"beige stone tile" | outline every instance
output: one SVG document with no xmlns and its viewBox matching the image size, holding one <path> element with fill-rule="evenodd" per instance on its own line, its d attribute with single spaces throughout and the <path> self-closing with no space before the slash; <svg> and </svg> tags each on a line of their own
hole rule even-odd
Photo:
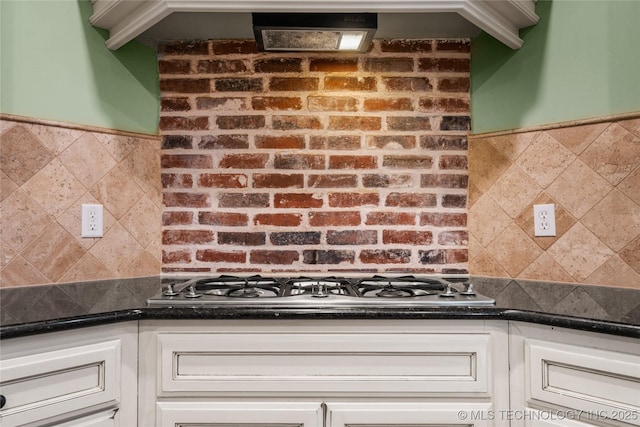
<svg viewBox="0 0 640 427">
<path fill-rule="evenodd" d="M 478 255 L 469 259 L 469 270 L 471 275 L 493 277 L 511 277 L 507 271 L 485 250 Z"/>
<path fill-rule="evenodd" d="M 17 123 L 12 121 L 4 120 L 0 120 L 0 135 L 7 131 L 13 127 L 17 125 Z"/>
<path fill-rule="evenodd" d="M 58 155 L 62 152 L 85 133 L 84 131 L 55 126 L 31 124 L 28 124 L 27 127 L 50 151 L 56 155 Z"/>
<path fill-rule="evenodd" d="M 539 136 L 540 132 L 535 131 L 533 132 L 529 132 L 517 133 L 487 138 L 488 142 L 504 155 L 514 162 L 527 148 L 529 148 L 533 141 Z"/>
<path fill-rule="evenodd" d="M 513 223 L 503 231 L 487 248 L 488 253 L 510 274 L 510 277 L 516 277 L 536 259 L 543 251 L 514 223 Z"/>
<path fill-rule="evenodd" d="M 576 281 L 570 276 L 547 252 L 543 252 L 540 256 L 529 265 L 518 277 L 523 279 L 544 281 L 572 283 Z"/>
<path fill-rule="evenodd" d="M 469 210 L 468 221 L 469 231 L 483 248 L 493 241 L 512 221 L 509 217 L 488 195 L 483 195 L 474 206 Z"/>
<path fill-rule="evenodd" d="M 582 282 L 597 269 L 614 255 L 613 251 L 608 247 L 584 226 L 580 223 L 576 223 L 569 231 L 552 246 L 548 250 L 549 255 L 557 262 L 578 282 Z"/>
<path fill-rule="evenodd" d="M 144 195 L 144 192 L 131 176 L 126 173 L 127 169 L 120 164 L 114 168 L 89 191 L 96 199 L 108 209 L 113 216 L 118 220 Z"/>
<path fill-rule="evenodd" d="M 571 216 L 563 206 L 559 204 L 545 193 L 541 193 L 515 220 L 516 224 L 539 246 L 546 251 L 549 247 L 554 243 L 575 224 L 576 220 Z M 535 236 L 534 227 L 534 223 L 533 206 L 536 204 L 555 204 L 556 228 L 556 236 Z"/>
<path fill-rule="evenodd" d="M 582 222 L 585 226 L 606 244 L 615 251 L 619 251 L 635 238 L 640 235 L 640 207 L 621 192 L 616 189 L 614 189 L 592 209 L 583 217 Z"/>
<path fill-rule="evenodd" d="M 574 126 L 563 128 L 555 129 L 547 131 L 548 134 L 561 143 L 575 154 L 579 155 L 608 127 L 609 123 L 599 123 L 580 126 Z"/>
<path fill-rule="evenodd" d="M 634 135 L 617 123 L 613 123 L 580 155 L 580 159 L 588 166 L 594 170 L 614 185 L 616 185 L 629 175 L 640 163 L 640 138 Z"/>
<path fill-rule="evenodd" d="M 620 257 L 632 268 L 637 272 L 640 273 L 640 236 L 633 240 L 619 252 Z"/>
<path fill-rule="evenodd" d="M 586 282 L 590 284 L 616 287 L 640 289 L 640 273 L 639 273 L 633 269 L 618 256 L 612 256 L 612 257 L 592 274 L 586 278 Z"/>
<path fill-rule="evenodd" d="M 0 169 L 18 185 L 22 185 L 48 164 L 54 157 L 52 153 L 31 133 L 22 125 L 16 125 L 2 135 L 2 142 L 0 145 Z"/>
<path fill-rule="evenodd" d="M 58 224 L 54 222 L 39 236 L 24 249 L 23 254 L 25 259 L 52 282 L 56 282 L 81 258 L 85 251 L 66 230 Z"/>
<path fill-rule="evenodd" d="M 146 250 L 141 253 L 139 257 L 132 262 L 124 273 L 126 277 L 138 277 L 155 276 L 161 274 L 161 263 L 151 254 Z"/>
<path fill-rule="evenodd" d="M 479 189 L 476 185 L 470 184 L 468 186 L 468 207 L 472 207 L 480 198 L 484 193 L 481 191 Z"/>
<path fill-rule="evenodd" d="M 627 130 L 632 133 L 639 138 L 640 138 L 640 118 L 636 118 L 638 119 L 634 119 L 617 122 L 619 124 Z"/>
<path fill-rule="evenodd" d="M 18 251 L 13 248 L 8 244 L 0 240 L 0 268 L 5 268 L 11 261 L 13 259 L 18 255 Z"/>
<path fill-rule="evenodd" d="M 94 196 L 88 192 L 75 202 L 61 215 L 57 218 L 57 222 L 71 235 L 75 238 L 77 242 L 87 250 L 93 246 L 100 238 L 87 238 L 81 237 L 81 220 L 82 204 L 101 204 Z M 103 209 L 103 234 L 107 232 L 117 221 L 110 213 L 107 209 Z"/>
<path fill-rule="evenodd" d="M 160 236 L 159 231 L 162 227 L 161 220 L 162 214 L 161 209 L 156 206 L 147 196 L 143 196 L 121 219 L 120 222 L 136 239 L 143 247 L 147 247 L 154 240 L 160 240 Z"/>
<path fill-rule="evenodd" d="M 117 162 L 121 162 L 126 156 L 134 150 L 139 143 L 140 138 L 129 136 L 96 132 L 91 134 L 99 141 L 100 141 Z"/>
<path fill-rule="evenodd" d="M 468 154 L 469 166 L 469 184 L 475 186 L 482 192 L 486 192 L 505 171 L 511 167 L 512 162 L 492 145 L 483 139 L 469 139 L 469 146 Z"/>
<path fill-rule="evenodd" d="M 50 283 L 49 279 L 42 274 L 25 259 L 21 256 L 16 256 L 0 273 L 0 287 L 11 287 L 29 285 L 46 284 Z"/>
<path fill-rule="evenodd" d="M 120 224 L 117 223 L 88 251 L 98 260 L 116 277 L 125 277 L 124 274 L 129 267 L 129 264 L 139 256 L 143 249 L 134 237 Z"/>
<path fill-rule="evenodd" d="M 0 230 L 3 242 L 10 245 L 15 250 L 20 251 L 47 228 L 52 223 L 53 219 L 42 207 L 22 190 L 18 189 L 0 203 L 0 217 L 2 220 L 2 226 Z"/>
<path fill-rule="evenodd" d="M 559 201 L 572 215 L 579 219 L 614 188 L 612 185 L 598 174 L 591 169 L 580 160 L 576 159 L 554 182 L 552 185 L 547 188 L 547 192 L 555 199 Z"/>
<path fill-rule="evenodd" d="M 502 175 L 486 194 L 490 196 L 511 218 L 515 218 L 542 192 L 542 188 L 517 165 L 513 165 L 506 173 Z"/>
<path fill-rule="evenodd" d="M 162 189 L 160 175 L 160 151 L 155 147 L 156 141 L 140 140 L 136 147 L 127 157 L 122 163 L 126 169 L 128 174 L 132 176 L 136 182 L 151 198 L 156 205 L 161 206 L 161 195 Z"/>
<path fill-rule="evenodd" d="M 19 188 L 17 184 L 10 178 L 4 173 L 0 171 L 0 201 L 4 200 L 8 196 L 14 191 Z"/>
<path fill-rule="evenodd" d="M 640 205 L 640 167 L 637 167 L 634 171 L 629 174 L 617 187 L 619 190 L 636 203 Z"/>
<path fill-rule="evenodd" d="M 546 188 L 573 162 L 576 157 L 572 152 L 553 138 L 547 132 L 542 132 L 519 157 L 516 162 L 522 169 L 526 173 L 542 187 Z"/>
<path fill-rule="evenodd" d="M 90 133 L 85 133 L 63 152 L 58 158 L 84 185 L 86 188 L 90 188 L 100 179 L 118 164 L 97 139 L 93 137 Z"/>
<path fill-rule="evenodd" d="M 58 160 L 54 159 L 40 171 L 35 175 L 22 187 L 26 192 L 52 215 L 56 217 L 64 213 L 66 209 L 86 192 L 86 189 L 80 181 Z"/>
<path fill-rule="evenodd" d="M 90 253 L 86 252 L 79 261 L 75 264 L 60 278 L 59 282 L 63 283 L 77 282 L 84 281 L 101 280 L 113 278 L 112 273 Z"/>
</svg>

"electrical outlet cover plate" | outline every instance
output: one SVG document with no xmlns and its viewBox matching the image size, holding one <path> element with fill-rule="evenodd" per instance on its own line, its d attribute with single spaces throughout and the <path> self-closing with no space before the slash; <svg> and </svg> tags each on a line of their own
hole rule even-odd
<svg viewBox="0 0 640 427">
<path fill-rule="evenodd" d="M 534 236 L 556 236 L 555 209 L 555 204 L 542 204 L 540 205 L 534 205 Z"/>
<path fill-rule="evenodd" d="M 82 214 L 81 237 L 90 237 L 94 238 L 103 236 L 103 205 L 97 204 L 82 204 Z"/>
</svg>

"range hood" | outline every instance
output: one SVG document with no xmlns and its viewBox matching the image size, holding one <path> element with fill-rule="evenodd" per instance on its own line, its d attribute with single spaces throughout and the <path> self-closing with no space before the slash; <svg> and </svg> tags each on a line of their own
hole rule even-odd
<svg viewBox="0 0 640 427">
<path fill-rule="evenodd" d="M 106 42 L 107 48 L 115 50 L 132 40 L 138 40 L 146 44 L 154 45 L 163 40 L 228 39 L 241 39 L 254 38 L 252 17 L 254 13 L 285 14 L 377 14 L 377 24 L 376 38 L 474 38 L 483 31 L 515 50 L 522 45 L 518 30 L 538 23 L 538 17 L 535 13 L 535 0 L 272 0 L 93 0 L 93 13 L 90 18 L 92 25 L 109 31 L 109 38 Z"/>
</svg>

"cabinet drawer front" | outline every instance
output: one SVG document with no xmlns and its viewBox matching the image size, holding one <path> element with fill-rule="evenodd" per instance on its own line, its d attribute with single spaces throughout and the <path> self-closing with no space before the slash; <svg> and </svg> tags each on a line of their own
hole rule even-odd
<svg viewBox="0 0 640 427">
<path fill-rule="evenodd" d="M 5 407 L 0 410 L 0 418 L 3 426 L 16 425 L 53 417 L 80 409 L 111 402 L 115 403 L 117 398 L 118 361 L 120 356 L 120 340 L 101 343 L 4 360 L 0 361 L 0 388 L 7 401 Z"/>
<path fill-rule="evenodd" d="M 553 404 L 584 411 L 587 419 L 611 419 L 640 426 L 640 356 L 598 349 L 532 340 L 527 340 L 525 346 L 525 355 L 530 377 L 529 400 Z"/>
<path fill-rule="evenodd" d="M 490 336 L 483 334 L 351 334 L 314 333 L 292 334 L 178 334 L 165 333 L 157 335 L 161 366 L 161 378 L 158 394 L 165 394 L 191 392 L 281 392 L 388 393 L 489 393 Z"/>
</svg>

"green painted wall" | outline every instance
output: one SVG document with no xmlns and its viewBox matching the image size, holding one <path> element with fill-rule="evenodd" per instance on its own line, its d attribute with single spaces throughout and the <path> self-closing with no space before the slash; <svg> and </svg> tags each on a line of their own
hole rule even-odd
<svg viewBox="0 0 640 427">
<path fill-rule="evenodd" d="M 596 0 L 539 0 L 535 10 L 541 19 L 537 25 L 520 31 L 525 45 L 515 52 L 484 34 L 472 43 L 471 98 L 473 134 L 575 120 L 622 113 L 640 111 L 640 0 Z"/>
<path fill-rule="evenodd" d="M 129 131 L 157 134 L 159 99 L 157 60 L 154 50 L 133 41 L 114 53 L 103 46 L 108 32 L 91 27 L 88 20 L 92 10 L 89 0 L 46 0 L 42 1 L 24 0 L 0 0 L 0 109 L 2 113 Z"/>
</svg>

